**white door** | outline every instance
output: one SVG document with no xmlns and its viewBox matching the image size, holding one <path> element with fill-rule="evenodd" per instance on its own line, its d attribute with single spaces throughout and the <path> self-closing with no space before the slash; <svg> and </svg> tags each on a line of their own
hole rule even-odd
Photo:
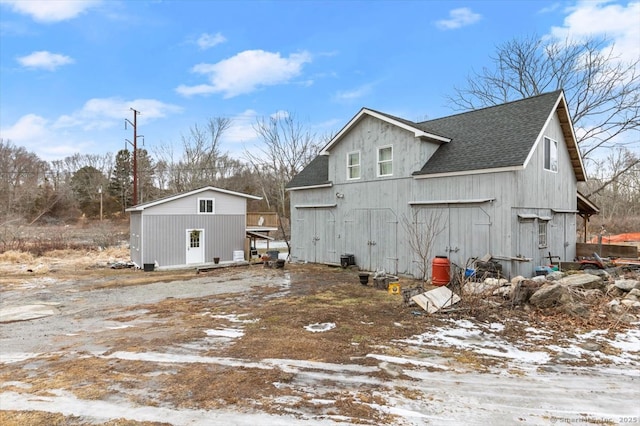
<svg viewBox="0 0 640 426">
<path fill-rule="evenodd" d="M 204 263 L 204 229 L 186 229 L 186 264 L 200 263 Z"/>
</svg>

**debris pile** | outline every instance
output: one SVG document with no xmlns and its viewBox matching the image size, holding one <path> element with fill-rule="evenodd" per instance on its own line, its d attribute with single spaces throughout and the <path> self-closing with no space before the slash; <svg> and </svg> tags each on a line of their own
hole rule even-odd
<svg viewBox="0 0 640 426">
<path fill-rule="evenodd" d="M 416 304 L 429 313 L 466 309 L 475 309 L 489 306 L 494 307 L 548 310 L 550 309 L 577 317 L 587 318 L 594 313 L 623 323 L 632 323 L 640 320 L 640 273 L 628 273 L 623 276 L 615 277 L 603 270 L 590 270 L 583 272 L 572 271 L 568 272 L 553 271 L 549 274 L 526 278 L 518 275 L 510 280 L 491 277 L 478 281 L 469 278 L 454 286 L 450 284 L 446 290 L 442 287 L 427 291 L 421 288 L 403 289 L 404 303 L 408 306 Z M 457 309 L 450 307 L 458 303 Z"/>
</svg>

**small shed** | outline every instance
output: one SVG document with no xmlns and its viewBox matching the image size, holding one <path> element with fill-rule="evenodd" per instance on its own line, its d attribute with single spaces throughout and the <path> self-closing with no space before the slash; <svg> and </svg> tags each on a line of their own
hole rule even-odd
<svg viewBox="0 0 640 426">
<path fill-rule="evenodd" d="M 130 249 L 132 262 L 139 268 L 151 264 L 157 266 L 170 267 L 201 264 L 211 262 L 217 257 L 221 261 L 237 260 L 237 252 L 244 252 L 244 245 L 246 237 L 246 227 L 247 199 L 260 200 L 260 197 L 209 186 L 130 207 L 125 211 L 130 212 Z"/>
</svg>

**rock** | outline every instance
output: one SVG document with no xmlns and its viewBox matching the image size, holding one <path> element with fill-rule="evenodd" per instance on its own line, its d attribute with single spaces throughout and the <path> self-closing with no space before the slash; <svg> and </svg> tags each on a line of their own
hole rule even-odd
<svg viewBox="0 0 640 426">
<path fill-rule="evenodd" d="M 618 319 L 620 322 L 629 323 L 633 323 L 637 321 L 637 320 L 636 316 L 631 314 L 626 313 L 619 316 Z"/>
<path fill-rule="evenodd" d="M 589 289 L 581 292 L 580 295 L 586 300 L 594 301 L 595 300 L 599 299 L 604 296 L 604 294 L 601 290 L 597 289 Z"/>
<path fill-rule="evenodd" d="M 511 297 L 512 292 L 513 288 L 512 286 L 503 286 L 494 290 L 492 294 L 497 296 L 501 296 L 505 298 L 507 298 Z"/>
<path fill-rule="evenodd" d="M 596 269 L 587 269 L 583 271 L 585 274 L 592 275 L 600 277 L 604 279 L 609 279 L 610 275 L 606 270 Z"/>
<path fill-rule="evenodd" d="M 583 318 L 588 318 L 590 315 L 590 310 L 588 305 L 581 303 L 566 303 L 563 308 L 563 311 L 568 314 L 573 316 L 577 316 Z"/>
<path fill-rule="evenodd" d="M 531 280 L 536 282 L 543 283 L 547 281 L 546 278 L 546 276 L 536 276 L 532 278 L 531 279 Z"/>
<path fill-rule="evenodd" d="M 620 304 L 626 307 L 635 311 L 640 309 L 640 301 L 628 299 L 621 299 Z"/>
<path fill-rule="evenodd" d="M 629 293 L 623 297 L 622 301 L 626 300 L 633 301 L 637 301 L 639 300 L 638 297 Z"/>
<path fill-rule="evenodd" d="M 640 298 L 640 290 L 638 289 L 633 289 L 626 295 L 631 296 L 635 296 L 636 298 Z"/>
<path fill-rule="evenodd" d="M 592 342 L 585 342 L 580 345 L 580 347 L 583 349 L 594 352 L 600 350 L 600 346 L 598 343 Z"/>
<path fill-rule="evenodd" d="M 547 280 L 552 281 L 556 281 L 562 279 L 565 275 L 565 274 L 559 271 L 553 271 L 546 276 Z"/>
<path fill-rule="evenodd" d="M 524 304 L 529 301 L 530 297 L 543 285 L 535 280 L 522 280 L 513 286 L 512 293 L 512 305 L 515 306 Z"/>
<path fill-rule="evenodd" d="M 512 278 L 511 280 L 511 284 L 517 284 L 526 279 L 523 276 L 519 275 L 517 276 Z"/>
<path fill-rule="evenodd" d="M 610 312 L 619 314 L 620 313 L 621 313 L 623 309 L 619 300 L 613 299 L 615 300 L 610 301 L 607 306 L 608 306 Z"/>
<path fill-rule="evenodd" d="M 606 287 L 603 281 L 600 277 L 594 275 L 588 274 L 573 274 L 575 275 L 570 275 L 561 279 L 557 282 L 562 285 L 568 287 L 572 287 L 586 289 L 599 289 L 604 291 Z"/>
<path fill-rule="evenodd" d="M 631 279 L 619 279 L 614 282 L 615 287 L 627 292 L 632 290 L 635 289 L 639 289 L 640 287 L 640 281 L 635 280 Z"/>
<path fill-rule="evenodd" d="M 571 301 L 571 297 L 568 289 L 566 286 L 559 283 L 550 284 L 544 285 L 533 294 L 529 300 L 531 304 L 539 308 L 547 308 L 559 305 L 563 305 Z"/>
<path fill-rule="evenodd" d="M 612 297 L 620 297 L 625 296 L 626 292 L 622 290 L 614 284 L 612 283 L 607 286 L 607 294 Z"/>
</svg>

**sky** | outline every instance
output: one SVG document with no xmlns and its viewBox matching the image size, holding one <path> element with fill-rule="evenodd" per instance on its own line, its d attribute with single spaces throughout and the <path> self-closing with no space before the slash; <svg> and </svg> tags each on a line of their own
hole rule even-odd
<svg viewBox="0 0 640 426">
<path fill-rule="evenodd" d="M 0 0 L 0 137 L 49 161 L 73 155 L 114 153 L 128 146 L 126 139 L 133 140 L 132 126 L 125 129 L 125 120 L 133 121 L 133 108 L 139 111 L 137 122 L 138 144 L 153 153 L 165 146 L 179 147 L 193 126 L 204 126 L 214 117 L 230 118 L 232 125 L 223 138 L 221 149 L 239 159 L 244 151 L 260 149 L 254 129 L 257 120 L 288 113 L 320 138 L 337 132 L 364 106 L 415 121 L 442 117 L 456 112 L 446 101 L 456 87 L 464 87 L 467 75 L 491 65 L 490 58 L 497 46 L 518 36 L 569 37 L 609 36 L 622 58 L 640 58 L 640 2 L 636 1 L 312 1 L 242 1 Z"/>
</svg>

